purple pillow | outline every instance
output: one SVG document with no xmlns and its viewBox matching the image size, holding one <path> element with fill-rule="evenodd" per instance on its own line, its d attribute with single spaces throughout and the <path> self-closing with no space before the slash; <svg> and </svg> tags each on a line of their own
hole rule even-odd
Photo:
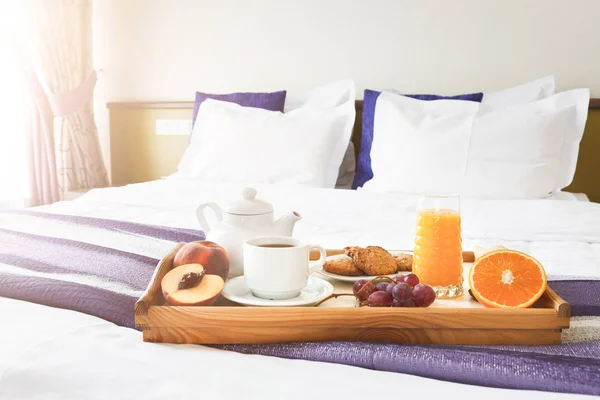
<svg viewBox="0 0 600 400">
<path fill-rule="evenodd" d="M 193 114 L 193 128 L 200 106 L 200 104 L 207 99 L 211 99 L 225 101 L 235 103 L 241 106 L 259 108 L 272 111 L 278 111 L 283 112 L 286 98 L 286 90 L 268 93 L 247 93 L 211 94 L 199 92 L 196 92 Z"/>
<path fill-rule="evenodd" d="M 361 144 L 357 160 L 357 165 L 354 180 L 352 186 L 352 190 L 362 186 L 373 177 L 370 154 L 373 138 L 375 108 L 377 99 L 382 92 L 365 89 L 364 94 L 362 121 L 362 133 Z M 429 101 L 433 100 L 448 99 L 482 102 L 483 93 L 472 93 L 453 96 L 442 96 L 426 94 L 403 95 L 415 99 Z"/>
</svg>

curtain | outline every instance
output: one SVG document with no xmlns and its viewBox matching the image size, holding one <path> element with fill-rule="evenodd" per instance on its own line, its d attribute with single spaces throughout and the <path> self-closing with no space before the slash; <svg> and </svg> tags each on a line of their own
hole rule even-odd
<svg viewBox="0 0 600 400">
<path fill-rule="evenodd" d="M 108 176 L 102 157 L 93 111 L 93 91 L 96 81 L 96 74 L 92 67 L 92 0 L 24 0 L 24 17 L 25 31 L 24 48 L 29 70 L 30 91 L 35 101 L 32 110 L 30 129 L 30 137 L 32 180 L 31 205 L 47 204 L 59 200 L 66 191 L 108 186 Z"/>
<path fill-rule="evenodd" d="M 29 70 L 27 74 L 29 85 L 29 91 L 31 98 L 27 116 L 27 136 L 28 142 L 26 157 L 29 162 L 30 183 L 28 205 L 34 206 L 48 204 L 59 201 L 61 197 L 59 190 L 55 152 L 54 131 L 53 124 L 54 116 L 43 89 L 38 78 Z"/>
</svg>

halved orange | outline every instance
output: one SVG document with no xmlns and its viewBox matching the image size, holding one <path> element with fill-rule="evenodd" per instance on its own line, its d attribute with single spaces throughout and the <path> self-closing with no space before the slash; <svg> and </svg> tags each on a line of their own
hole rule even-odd
<svg viewBox="0 0 600 400">
<path fill-rule="evenodd" d="M 469 275 L 469 281 L 472 294 L 481 304 L 492 308 L 513 307 L 522 308 L 529 307 L 537 301 L 545 291 L 547 284 L 547 278 L 543 266 L 534 258 L 527 254 L 513 250 L 499 249 L 484 254 L 473 263 Z"/>
</svg>

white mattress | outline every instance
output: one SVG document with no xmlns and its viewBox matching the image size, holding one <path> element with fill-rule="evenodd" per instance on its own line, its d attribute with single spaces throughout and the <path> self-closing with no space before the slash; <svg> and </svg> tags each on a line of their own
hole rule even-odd
<svg viewBox="0 0 600 400">
<path fill-rule="evenodd" d="M 0 298 L 0 322 L 11 329 L 0 329 L 0 399 L 139 398 L 250 398 L 254 399 L 367 398 L 391 396 L 396 388 L 402 388 L 398 395 L 422 398 L 500 398 L 530 399 L 575 398 L 579 396 L 469 386 L 394 373 L 379 372 L 348 366 L 238 354 L 197 346 L 180 346 L 143 343 L 140 332 L 120 327 L 89 315 L 8 299 Z M 541 260 L 551 276 L 600 278 L 600 204 L 564 200 L 508 201 L 464 201 L 462 206 L 465 249 L 473 245 L 501 244 L 528 251 Z M 378 244 L 391 249 L 411 248 L 414 225 L 415 199 L 407 196 L 377 195 L 362 191 L 286 188 L 263 185 L 257 187 L 260 196 L 274 203 L 276 214 L 294 210 L 304 215 L 293 234 L 332 248 L 353 244 Z M 174 180 L 170 179 L 125 187 L 96 190 L 76 200 L 45 207 L 44 211 L 109 218 L 180 227 L 198 228 L 195 215 L 196 206 L 205 201 L 224 202 L 238 197 L 241 188 L 237 186 Z"/>
</svg>

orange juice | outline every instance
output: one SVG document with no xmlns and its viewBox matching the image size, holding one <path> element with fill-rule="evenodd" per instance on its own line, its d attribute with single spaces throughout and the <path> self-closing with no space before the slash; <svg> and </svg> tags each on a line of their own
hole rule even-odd
<svg viewBox="0 0 600 400">
<path fill-rule="evenodd" d="M 462 294 L 463 270 L 462 264 L 461 221 L 459 211 L 450 209 L 422 209 L 418 211 L 413 266 L 413 271 L 419 278 L 421 282 L 434 286 L 439 297 L 453 297 Z M 443 290 L 441 294 L 436 287 L 452 287 Z"/>
</svg>

